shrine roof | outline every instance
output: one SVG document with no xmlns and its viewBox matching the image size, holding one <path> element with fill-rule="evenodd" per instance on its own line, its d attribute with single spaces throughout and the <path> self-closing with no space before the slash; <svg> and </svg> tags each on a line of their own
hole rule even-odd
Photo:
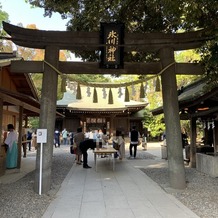
<svg viewBox="0 0 218 218">
<path fill-rule="evenodd" d="M 178 92 L 179 109 L 184 112 L 188 114 L 188 113 L 192 113 L 192 116 L 204 116 L 208 114 L 208 115 L 212 113 L 218 113 L 218 87 L 215 87 L 211 89 L 208 89 L 208 86 L 205 80 L 201 79 L 181 88 Z M 163 107 L 155 108 L 152 112 L 153 115 L 157 115 L 163 113 Z"/>
<path fill-rule="evenodd" d="M 40 107 L 39 98 L 36 89 L 30 76 L 26 73 L 12 73 L 10 70 L 11 61 L 14 60 L 21 60 L 21 58 L 17 57 L 15 52 L 11 53 L 7 53 L 1 52 L 0 55 L 0 67 L 2 68 L 1 73 L 2 82 L 0 88 L 0 93 L 1 97 L 3 100 L 3 105 L 22 105 L 24 109 L 24 114 L 26 114 L 29 116 L 37 116 L 39 115 Z"/>
<path fill-rule="evenodd" d="M 98 95 L 98 101 L 97 103 L 93 103 L 93 89 L 95 88 L 90 88 L 91 94 L 89 97 L 86 92 L 87 87 L 81 87 L 82 99 L 76 99 L 76 93 L 75 93 L 71 90 L 67 89 L 67 90 L 64 94 L 63 98 L 61 100 L 57 101 L 57 108 L 61 108 L 65 107 L 71 110 L 82 111 L 121 111 L 129 109 L 130 110 L 137 111 L 142 109 L 147 106 L 147 102 L 142 102 L 130 100 L 129 102 L 125 102 L 124 99 L 124 93 L 119 99 L 118 94 L 118 89 L 116 88 L 111 89 L 113 94 L 113 104 L 109 104 L 108 101 L 108 92 L 106 98 L 103 98 L 102 93 L 102 88 L 96 88 Z"/>
</svg>

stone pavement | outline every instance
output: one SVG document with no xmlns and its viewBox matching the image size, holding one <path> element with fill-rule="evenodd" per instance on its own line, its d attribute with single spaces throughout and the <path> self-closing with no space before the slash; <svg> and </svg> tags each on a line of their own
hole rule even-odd
<svg viewBox="0 0 218 218">
<path fill-rule="evenodd" d="M 74 164 L 63 182 L 59 191 L 57 192 L 56 197 L 51 203 L 45 212 L 42 218 L 123 218 L 121 217 L 130 218 L 198 218 L 190 209 L 185 206 L 174 197 L 167 193 L 144 173 L 139 168 L 151 167 L 160 164 L 167 164 L 166 160 L 161 159 L 160 148 L 160 143 L 148 143 L 148 151 L 138 150 L 138 159 L 132 159 L 116 160 L 116 164 L 115 171 L 112 171 L 112 162 L 110 158 L 98 158 L 98 170 L 96 173 L 94 166 L 94 156 L 92 151 L 90 149 L 88 158 L 89 164 L 93 168 L 89 169 L 83 169 L 81 166 Z M 155 155 L 155 158 L 144 158 L 144 153 L 148 154 L 147 157 L 149 157 L 149 153 Z"/>
</svg>

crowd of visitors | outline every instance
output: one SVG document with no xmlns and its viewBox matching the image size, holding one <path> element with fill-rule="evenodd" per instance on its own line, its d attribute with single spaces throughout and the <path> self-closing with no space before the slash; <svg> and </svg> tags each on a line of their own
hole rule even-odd
<svg viewBox="0 0 218 218">
<path fill-rule="evenodd" d="M 55 129 L 54 136 L 54 144 L 55 148 L 60 147 L 60 145 L 69 145 L 73 144 L 73 140 L 74 134 L 73 132 L 69 132 L 65 127 L 62 131 L 60 131 L 57 129 Z"/>
<path fill-rule="evenodd" d="M 119 158 L 119 160 L 121 160 L 126 157 L 125 156 L 125 144 L 126 144 L 124 136 L 120 130 L 117 130 L 115 136 L 111 135 L 110 138 L 108 135 L 104 134 L 102 130 L 101 129 L 88 131 L 84 133 L 82 131 L 82 127 L 78 127 L 77 132 L 74 136 L 73 144 L 71 141 L 71 145 L 74 147 L 76 156 L 76 164 L 81 165 L 83 162 L 83 167 L 86 168 L 92 168 L 88 165 L 87 156 L 88 158 L 87 150 L 89 149 L 100 148 L 104 146 L 111 144 L 117 151 L 115 155 L 115 158 Z M 140 133 L 137 131 L 135 126 L 134 125 L 129 133 L 129 137 L 130 141 L 129 150 L 130 158 L 136 158 L 137 152 L 137 147 L 139 144 Z M 106 156 L 101 156 L 102 158 Z"/>
<path fill-rule="evenodd" d="M 110 137 L 104 133 L 101 129 L 95 130 L 91 130 L 84 133 L 82 127 L 78 127 L 76 133 L 68 132 L 65 127 L 61 132 L 57 129 L 55 130 L 54 135 L 54 147 L 60 147 L 62 143 L 62 145 L 73 145 L 75 149 L 76 160 L 76 164 L 81 165 L 85 168 L 92 168 L 88 165 L 87 156 L 88 158 L 87 150 L 105 146 L 111 144 L 117 151 L 115 158 L 119 158 L 121 161 L 125 156 L 125 141 L 124 136 L 120 130 L 117 130 L 115 136 L 111 135 Z M 8 124 L 8 131 L 4 136 L 4 144 L 6 152 L 6 168 L 17 168 L 18 140 L 18 134 L 15 130 L 13 124 Z M 22 128 L 22 141 L 23 157 L 25 158 L 27 154 L 27 148 L 30 152 L 33 147 L 37 150 L 36 131 L 32 131 L 28 129 Z M 136 158 L 137 152 L 137 147 L 140 135 L 135 126 L 134 125 L 129 133 L 130 142 L 129 149 L 130 158 Z"/>
</svg>

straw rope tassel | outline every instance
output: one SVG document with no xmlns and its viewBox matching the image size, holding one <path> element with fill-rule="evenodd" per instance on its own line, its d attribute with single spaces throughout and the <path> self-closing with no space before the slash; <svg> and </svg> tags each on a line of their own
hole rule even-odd
<svg viewBox="0 0 218 218">
<path fill-rule="evenodd" d="M 160 92 L 160 81 L 159 76 L 157 76 L 156 81 L 156 86 L 155 90 L 156 92 Z"/>
<path fill-rule="evenodd" d="M 125 102 L 129 102 L 130 101 L 129 96 L 129 91 L 127 86 L 125 89 Z"/>
<path fill-rule="evenodd" d="M 141 83 L 140 90 L 140 98 L 145 98 L 145 92 L 144 88 L 143 83 Z"/>
<path fill-rule="evenodd" d="M 94 88 L 93 97 L 93 103 L 98 103 L 98 99 L 97 92 L 96 88 Z"/>
<path fill-rule="evenodd" d="M 76 99 L 82 99 L 81 92 L 81 88 L 79 83 L 78 82 L 77 88 Z"/>
<path fill-rule="evenodd" d="M 172 62 L 164 68 L 156 75 L 134 81 L 128 82 L 121 84 L 115 84 L 113 83 L 109 85 L 105 86 L 105 84 L 100 84 L 87 82 L 81 81 L 75 79 L 72 81 L 74 81 L 86 86 L 96 87 L 109 88 L 119 88 L 120 86 L 125 87 L 129 86 L 133 84 L 138 84 L 143 82 L 148 81 L 157 77 L 157 82 L 160 82 L 158 77 L 156 76 L 159 76 L 169 68 L 174 65 L 175 65 L 176 62 Z M 44 60 L 43 63 L 43 68 L 45 63 L 46 64 L 50 67 L 60 75 L 62 76 L 64 74 L 61 72 L 51 64 L 48 62 Z"/>
<path fill-rule="evenodd" d="M 61 92 L 66 92 L 66 76 L 65 75 L 61 77 Z"/>
<path fill-rule="evenodd" d="M 109 92 L 108 104 L 113 104 L 113 96 L 111 88 L 110 87 Z"/>
</svg>

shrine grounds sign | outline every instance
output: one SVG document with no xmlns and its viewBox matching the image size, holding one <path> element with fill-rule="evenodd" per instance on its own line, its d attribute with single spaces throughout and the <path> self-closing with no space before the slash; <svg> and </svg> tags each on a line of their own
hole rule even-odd
<svg viewBox="0 0 218 218">
<path fill-rule="evenodd" d="M 123 68 L 124 64 L 123 60 L 124 48 L 123 43 L 124 45 L 124 24 L 122 23 L 101 23 L 100 30 L 100 43 L 104 45 L 102 46 L 101 47 L 101 55 L 100 68 L 114 69 L 118 69 Z"/>
</svg>

